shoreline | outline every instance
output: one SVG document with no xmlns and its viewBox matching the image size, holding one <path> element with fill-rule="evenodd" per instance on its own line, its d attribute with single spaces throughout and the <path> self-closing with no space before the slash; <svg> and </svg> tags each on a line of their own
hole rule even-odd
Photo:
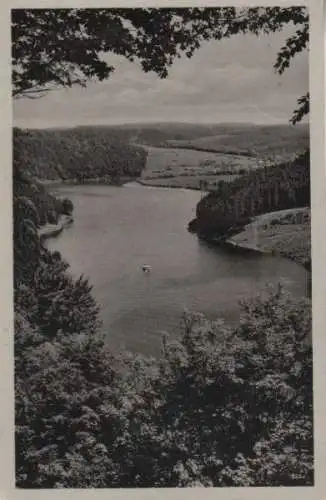
<svg viewBox="0 0 326 500">
<path fill-rule="evenodd" d="M 134 183 L 142 187 L 153 188 L 176 189 L 182 190 L 197 191 L 202 191 L 205 195 L 210 192 L 206 190 L 204 191 L 198 187 L 191 187 L 186 185 L 182 186 L 170 185 L 163 183 L 158 184 L 145 180 L 130 178 L 126 178 L 117 183 L 113 183 L 109 181 L 102 179 L 88 179 L 87 181 L 81 182 L 75 179 L 65 180 L 48 180 L 36 181 L 40 184 L 45 187 L 53 188 L 63 186 L 97 186 L 120 187 L 125 187 L 126 185 Z"/>
<path fill-rule="evenodd" d="M 138 180 L 134 180 L 130 182 L 126 182 L 125 184 L 121 185 L 121 187 L 136 187 L 135 185 L 139 186 L 143 188 L 158 189 L 170 189 L 184 191 L 200 191 L 200 189 L 195 187 L 170 186 L 168 185 L 150 184 L 146 182 L 147 183 Z M 204 196 L 210 192 L 201 190 Z"/>
<path fill-rule="evenodd" d="M 135 177 L 129 177 L 125 176 L 120 178 L 118 182 L 114 182 L 109 178 L 92 178 L 86 179 L 82 181 L 78 179 L 74 178 L 70 179 L 51 179 L 53 180 L 47 179 L 37 179 L 35 182 L 45 187 L 49 186 L 50 187 L 62 186 L 67 185 L 79 186 L 88 185 L 103 185 L 117 187 L 123 186 L 129 182 L 135 182 Z"/>
<path fill-rule="evenodd" d="M 136 184 L 139 186 L 147 188 L 154 188 L 175 189 L 191 191 L 200 191 L 204 194 L 208 194 L 209 191 L 200 189 L 200 187 L 191 187 L 186 185 L 184 186 L 168 185 L 164 183 L 156 184 L 146 180 L 147 179 L 142 180 L 141 178 L 124 178 L 118 183 L 114 183 L 108 180 L 96 178 L 81 182 L 77 179 L 61 180 L 37 180 L 37 183 L 45 187 L 53 188 L 63 186 L 97 186 L 120 187 L 125 187 L 129 184 Z"/>
<path fill-rule="evenodd" d="M 276 255 L 290 260 L 303 267 L 306 271 L 311 272 L 311 268 L 310 241 L 309 237 L 310 227 L 310 207 L 303 207 L 266 213 L 256 217 L 240 231 L 226 239 L 223 244 L 232 249 L 242 251 L 254 252 L 269 255 Z M 213 238 L 209 240 L 213 243 L 219 243 Z"/>
<path fill-rule="evenodd" d="M 48 239 L 53 238 L 59 235 L 62 231 L 73 223 L 73 217 L 70 215 L 61 215 L 57 224 L 46 224 L 39 229 L 38 233 L 40 240 L 41 243 Z"/>
<path fill-rule="evenodd" d="M 145 180 L 144 181 L 140 180 L 136 179 L 138 180 L 132 181 L 143 187 L 156 188 L 178 189 L 182 190 L 199 191 L 200 191 L 200 187 L 188 187 L 184 186 L 168 185 L 163 183 L 157 184 L 151 184 L 150 179 L 149 181 Z"/>
<path fill-rule="evenodd" d="M 177 189 L 185 189 L 193 191 L 199 191 L 208 193 L 217 189 L 220 182 L 227 183 L 232 182 L 244 174 L 236 173 L 228 173 L 223 172 L 216 174 L 212 174 L 198 173 L 198 175 L 173 175 L 168 177 L 160 176 L 147 178 L 145 177 L 139 177 L 133 181 L 143 186 Z"/>
</svg>

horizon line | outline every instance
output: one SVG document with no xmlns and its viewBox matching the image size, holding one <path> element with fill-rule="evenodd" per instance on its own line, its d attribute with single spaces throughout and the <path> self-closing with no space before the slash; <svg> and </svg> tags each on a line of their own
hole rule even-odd
<svg viewBox="0 0 326 500">
<path fill-rule="evenodd" d="M 309 122 L 304 122 L 293 125 L 288 121 L 283 121 L 268 123 L 264 122 L 234 121 L 208 122 L 174 121 L 167 120 L 165 121 L 153 121 L 140 121 L 108 123 L 93 123 L 87 124 L 83 123 L 70 125 L 58 125 L 50 126 L 52 125 L 42 126 L 24 126 L 12 123 L 12 128 L 32 130 L 49 130 L 70 129 L 86 127 L 123 127 L 144 126 L 167 125 L 190 126 L 199 126 L 205 127 L 222 125 L 245 126 L 264 126 L 268 127 L 279 126 L 287 126 L 292 127 L 305 126 L 309 126 Z"/>
</svg>

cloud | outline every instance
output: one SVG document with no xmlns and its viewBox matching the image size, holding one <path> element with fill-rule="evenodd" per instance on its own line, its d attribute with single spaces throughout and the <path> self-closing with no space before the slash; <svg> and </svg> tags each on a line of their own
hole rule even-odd
<svg viewBox="0 0 326 500">
<path fill-rule="evenodd" d="M 308 54 L 303 52 L 296 58 L 290 68 L 281 76 L 274 74 L 273 67 L 276 55 L 284 40 L 286 33 L 278 33 L 274 35 L 258 37 L 252 35 L 238 36 L 219 42 L 209 42 L 203 45 L 191 59 L 184 57 L 177 61 L 170 70 L 168 79 L 161 80 L 153 73 L 144 74 L 139 66 L 120 57 L 110 55 L 109 60 L 115 64 L 116 70 L 107 82 L 89 84 L 87 89 L 74 88 L 50 93 L 39 101 L 20 100 L 14 103 L 14 124 L 22 126 L 40 127 L 51 126 L 71 126 L 82 123 L 120 123 L 126 121 L 186 121 L 193 120 L 198 122 L 217 121 L 288 121 L 295 106 L 297 98 L 308 90 Z"/>
</svg>

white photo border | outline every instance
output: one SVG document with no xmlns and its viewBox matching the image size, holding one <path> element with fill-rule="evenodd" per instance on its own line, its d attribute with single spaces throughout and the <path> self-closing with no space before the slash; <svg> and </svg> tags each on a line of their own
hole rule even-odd
<svg viewBox="0 0 326 500">
<path fill-rule="evenodd" d="M 105 500 L 162 500 L 167 497 L 171 500 L 178 500 L 185 497 L 189 500 L 197 500 L 200 495 L 206 500 L 279 500 L 300 500 L 304 498 L 311 500 L 326 500 L 326 313 L 325 309 L 326 289 L 326 244 L 325 217 L 326 213 L 325 168 L 326 153 L 325 148 L 325 73 L 326 27 L 323 0 L 314 0 L 302 2 L 252 0 L 247 2 L 239 0 L 210 1 L 170 1 L 151 2 L 146 0 L 125 0 L 100 2 L 80 0 L 47 0 L 13 1 L 3 0 L 0 9 L 0 45 L 1 49 L 0 72 L 0 101 L 1 109 L 0 132 L 1 154 L 0 181 L 1 196 L 0 225 L 0 324 L 1 328 L 0 347 L 0 387 L 2 402 L 0 413 L 0 500 L 66 500 Z M 310 67 L 309 72 L 310 100 L 311 181 L 312 201 L 312 288 L 314 371 L 314 430 L 315 452 L 315 487 L 201 488 L 123 489 L 80 489 L 28 490 L 15 488 L 14 438 L 14 374 L 13 351 L 13 301 L 12 210 L 12 131 L 10 10 L 14 8 L 66 8 L 160 7 L 182 7 L 205 6 L 209 7 L 240 6 L 295 6 L 307 6 L 310 16 Z"/>
</svg>

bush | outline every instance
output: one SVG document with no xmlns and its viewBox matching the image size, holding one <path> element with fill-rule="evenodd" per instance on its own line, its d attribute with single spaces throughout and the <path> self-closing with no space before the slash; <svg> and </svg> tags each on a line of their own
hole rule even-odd
<svg viewBox="0 0 326 500">
<path fill-rule="evenodd" d="M 16 381 L 16 439 L 18 483 L 22 487 L 138 487 L 223 486 L 282 486 L 311 485 L 313 481 L 312 401 L 312 355 L 309 340 L 311 326 L 309 302 L 303 300 L 299 305 L 280 290 L 243 306 L 244 310 L 239 327 L 231 329 L 221 322 L 210 322 L 201 315 L 185 315 L 181 339 L 174 341 L 164 340 L 162 361 L 156 362 L 137 356 L 113 358 L 98 338 L 87 334 L 58 335 L 53 341 L 25 347 L 17 354 L 20 368 L 22 357 L 25 363 L 24 376 L 19 371 Z"/>
<path fill-rule="evenodd" d="M 71 215 L 73 211 L 74 207 L 72 201 L 67 198 L 64 198 L 62 201 L 62 213 L 66 215 Z"/>
</svg>

